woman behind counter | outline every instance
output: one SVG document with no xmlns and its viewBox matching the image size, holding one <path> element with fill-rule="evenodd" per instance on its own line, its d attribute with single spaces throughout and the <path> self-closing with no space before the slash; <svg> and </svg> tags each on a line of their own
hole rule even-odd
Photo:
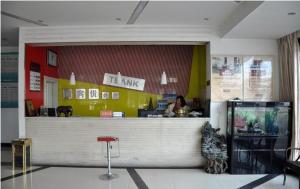
<svg viewBox="0 0 300 189">
<path fill-rule="evenodd" d="M 176 102 L 169 105 L 165 112 L 166 115 L 170 117 L 175 117 L 173 116 L 178 115 L 180 109 L 184 111 L 187 114 L 189 110 L 189 107 L 187 105 L 185 100 L 183 96 L 177 96 L 176 98 Z"/>
</svg>

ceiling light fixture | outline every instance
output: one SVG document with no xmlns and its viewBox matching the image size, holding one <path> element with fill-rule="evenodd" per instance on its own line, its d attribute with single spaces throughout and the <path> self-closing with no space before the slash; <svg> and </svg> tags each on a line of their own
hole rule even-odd
<svg viewBox="0 0 300 189">
<path fill-rule="evenodd" d="M 72 71 L 70 78 L 70 85 L 75 85 L 76 83 L 75 75 Z"/>
<path fill-rule="evenodd" d="M 118 72 L 117 75 L 117 82 L 120 86 L 122 83 L 122 76 L 120 72 Z"/>
<path fill-rule="evenodd" d="M 167 77 L 165 72 L 164 70 L 161 76 L 161 85 L 166 85 L 167 83 Z"/>
<path fill-rule="evenodd" d="M 20 20 L 34 24 L 42 26 L 49 26 L 47 25 L 42 23 L 32 20 L 22 17 L 12 14 L 7 12 L 1 11 L 1 14 L 6 16 Z"/>
<path fill-rule="evenodd" d="M 296 13 L 294 12 L 289 12 L 288 14 L 289 16 L 296 15 Z"/>
<path fill-rule="evenodd" d="M 131 15 L 131 16 L 128 21 L 127 24 L 134 24 L 135 22 L 143 11 L 144 9 L 147 5 L 149 1 L 140 1 L 136 7 Z"/>
</svg>

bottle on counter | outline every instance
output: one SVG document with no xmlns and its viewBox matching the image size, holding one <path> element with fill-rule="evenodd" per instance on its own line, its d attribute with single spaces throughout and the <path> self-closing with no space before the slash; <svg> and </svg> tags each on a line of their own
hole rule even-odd
<svg viewBox="0 0 300 189">
<path fill-rule="evenodd" d="M 148 108 L 148 110 L 153 110 L 153 108 L 152 97 L 150 97 Z"/>
</svg>

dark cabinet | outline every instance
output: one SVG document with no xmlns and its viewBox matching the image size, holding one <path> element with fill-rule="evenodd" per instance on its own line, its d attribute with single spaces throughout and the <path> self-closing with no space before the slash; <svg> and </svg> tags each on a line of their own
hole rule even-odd
<svg viewBox="0 0 300 189">
<path fill-rule="evenodd" d="M 227 135 L 226 133 L 229 161 L 229 170 L 231 174 L 256 174 L 279 173 L 283 171 L 282 167 L 285 156 L 285 150 L 289 144 L 289 135 L 290 135 L 292 119 L 291 120 L 292 111 L 291 102 L 255 102 L 233 101 L 228 101 L 227 104 Z"/>
</svg>

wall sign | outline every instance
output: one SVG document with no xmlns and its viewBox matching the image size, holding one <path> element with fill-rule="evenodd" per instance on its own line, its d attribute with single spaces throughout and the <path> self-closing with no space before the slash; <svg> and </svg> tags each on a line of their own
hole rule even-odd
<svg viewBox="0 0 300 189">
<path fill-rule="evenodd" d="M 121 79 L 122 77 L 121 83 L 118 83 L 117 80 L 117 76 L 118 75 L 114 74 L 105 73 L 104 75 L 103 84 L 118 87 L 125 88 L 142 91 L 144 90 L 145 81 L 146 80 L 137 78 L 122 76 Z"/>
<path fill-rule="evenodd" d="M 41 78 L 40 69 L 40 65 L 36 63 L 31 62 L 30 67 L 30 91 L 40 91 L 41 85 L 41 81 L 40 76 Z"/>
<path fill-rule="evenodd" d="M 76 89 L 76 99 L 85 99 L 86 97 L 85 93 L 85 89 Z"/>
<path fill-rule="evenodd" d="M 116 99 L 115 100 L 119 99 L 120 94 L 118 93 L 120 92 L 112 92 L 112 99 Z"/>
<path fill-rule="evenodd" d="M 272 93 L 272 57 L 248 56 L 243 58 L 244 70 L 244 100 L 273 100 Z"/>
<path fill-rule="evenodd" d="M 66 99 L 72 99 L 73 98 L 72 93 L 72 89 L 63 89 L 63 98 Z"/>
<path fill-rule="evenodd" d="M 211 85 L 212 89 L 211 98 L 214 100 L 218 101 L 236 98 L 236 97 L 241 99 L 243 97 L 242 84 L 242 71 L 241 58 L 236 56 L 213 56 L 212 59 L 212 76 Z"/>
<path fill-rule="evenodd" d="M 99 89 L 89 89 L 89 99 L 99 99 Z"/>
<path fill-rule="evenodd" d="M 1 53 L 1 108 L 18 108 L 18 53 L 16 52 L 3 52 L 5 53 Z"/>
<path fill-rule="evenodd" d="M 243 57 L 235 56 L 212 56 L 211 63 L 212 63 L 211 96 L 212 100 L 219 101 L 223 101 L 232 99 L 237 97 L 237 98 L 248 101 L 265 101 L 272 100 L 273 98 L 272 60 L 273 60 L 272 56 L 241 56 Z"/>
<path fill-rule="evenodd" d="M 102 92 L 102 99 L 109 99 L 109 92 Z"/>
</svg>

